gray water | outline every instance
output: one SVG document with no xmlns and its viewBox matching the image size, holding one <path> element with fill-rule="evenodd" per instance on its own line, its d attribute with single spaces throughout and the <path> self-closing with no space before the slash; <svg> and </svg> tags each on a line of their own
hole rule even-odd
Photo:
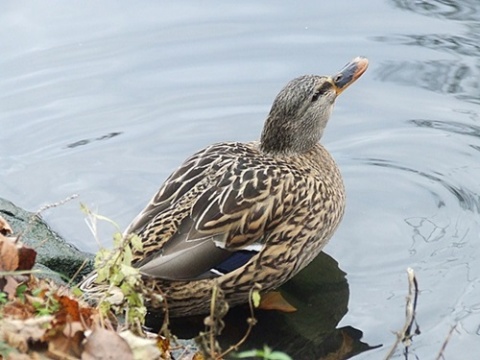
<svg viewBox="0 0 480 360">
<path fill-rule="evenodd" d="M 363 342 L 384 346 L 359 355 L 356 359 L 382 359 L 396 337 L 391 333 L 403 327 L 407 266 L 415 269 L 421 290 L 417 318 L 422 333 L 414 339 L 411 358 L 434 359 L 453 324 L 457 326 L 444 353 L 447 359 L 477 359 L 480 348 L 480 161 L 480 4 L 477 0 L 451 1 L 378 0 L 362 1 L 224 1 L 133 2 L 125 1 L 73 1 L 1 2 L 0 12 L 0 195 L 31 211 L 78 193 L 80 198 L 44 213 L 45 220 L 60 234 L 83 250 L 94 252 L 99 246 L 86 226 L 79 202 L 116 221 L 122 229 L 133 219 L 175 167 L 196 150 L 215 141 L 257 139 L 274 96 L 289 79 L 307 73 L 332 74 L 352 58 L 362 54 L 370 59 L 370 70 L 337 100 L 337 105 L 323 140 L 342 170 L 349 198 L 344 221 L 325 251 L 339 262 L 339 267 L 346 272 L 349 286 L 348 312 L 337 326 L 350 325 L 363 331 Z M 112 227 L 101 223 L 97 235 L 109 247 Z"/>
</svg>

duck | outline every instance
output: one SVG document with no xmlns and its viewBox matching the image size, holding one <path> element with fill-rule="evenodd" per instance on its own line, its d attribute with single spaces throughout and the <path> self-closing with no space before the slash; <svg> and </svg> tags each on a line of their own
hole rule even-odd
<svg viewBox="0 0 480 360">
<path fill-rule="evenodd" d="M 229 307 L 247 303 L 254 287 L 263 295 L 273 291 L 293 277 L 317 256 L 338 228 L 344 214 L 346 197 L 344 184 L 339 168 L 331 155 L 320 142 L 338 96 L 364 73 L 369 65 L 365 57 L 356 57 L 333 76 L 305 75 L 291 80 L 277 95 L 266 118 L 260 140 L 248 142 L 223 142 L 210 145 L 190 156 L 166 180 L 147 205 L 126 229 L 123 235 L 136 234 L 144 246 L 133 254 L 133 264 L 140 272 L 145 288 L 159 290 L 166 301 L 160 303 L 152 301 L 150 305 L 158 311 L 167 306 L 169 317 L 181 317 L 209 313 L 213 287 L 220 288 Z"/>
</svg>

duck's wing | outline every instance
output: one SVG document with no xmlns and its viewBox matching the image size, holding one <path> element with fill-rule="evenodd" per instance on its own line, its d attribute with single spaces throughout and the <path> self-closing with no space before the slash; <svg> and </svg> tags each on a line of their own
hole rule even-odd
<svg viewBox="0 0 480 360">
<path fill-rule="evenodd" d="M 203 180 L 216 164 L 217 160 L 211 153 L 211 148 L 206 148 L 196 153 L 189 158 L 174 172 L 170 175 L 159 190 L 150 201 L 144 210 L 143 209 L 127 228 L 123 234 L 140 234 L 147 226 L 151 224 L 157 216 L 165 211 L 174 204 L 188 192 L 194 188 Z"/>
<path fill-rule="evenodd" d="M 185 197 L 194 195 L 194 199 L 187 210 L 188 214 L 182 218 L 175 232 L 167 239 L 158 239 L 162 243 L 159 248 L 137 264 L 143 274 L 166 279 L 185 280 L 213 276 L 234 270 L 246 262 L 262 248 L 262 241 L 272 225 L 282 222 L 282 214 L 292 206 L 291 193 L 285 198 L 284 193 L 285 187 L 293 189 L 295 182 L 291 173 L 287 171 L 282 171 L 276 166 L 260 162 L 249 148 L 235 149 L 240 144 L 225 144 L 210 147 L 187 160 L 176 172 L 172 174 L 148 206 L 126 231 L 135 233 L 148 232 L 157 225 L 161 226 L 161 220 L 177 211 L 176 205 Z"/>
</svg>

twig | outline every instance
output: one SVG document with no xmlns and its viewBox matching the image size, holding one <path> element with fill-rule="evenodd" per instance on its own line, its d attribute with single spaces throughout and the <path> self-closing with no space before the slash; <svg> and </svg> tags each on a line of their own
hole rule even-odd
<svg viewBox="0 0 480 360">
<path fill-rule="evenodd" d="M 68 197 L 60 201 L 54 203 L 48 204 L 45 205 L 38 209 L 30 218 L 24 230 L 17 236 L 15 241 L 18 242 L 20 241 L 23 235 L 30 231 L 32 225 L 35 218 L 37 217 L 43 212 L 49 209 L 64 205 L 66 203 L 78 197 L 78 194 L 73 194 Z"/>
<path fill-rule="evenodd" d="M 42 270 L 38 269 L 32 269 L 30 270 L 25 270 L 5 271 L 0 271 L 0 278 L 3 277 L 10 276 L 14 276 L 29 275 L 38 274 L 42 273 Z"/>
<path fill-rule="evenodd" d="M 74 274 L 69 280 L 67 284 L 67 287 L 71 287 L 73 280 L 77 278 L 77 277 L 80 273 L 85 267 L 89 260 L 87 259 L 86 258 L 78 268 Z"/>
<path fill-rule="evenodd" d="M 210 318 L 212 322 L 210 329 L 209 335 L 210 347 L 211 354 L 212 359 L 217 359 L 216 352 L 215 340 L 215 336 L 218 331 L 215 321 L 217 311 L 216 310 L 216 304 L 218 293 L 218 285 L 216 282 L 212 290 L 212 294 L 210 312 Z"/>
<path fill-rule="evenodd" d="M 228 304 L 225 299 L 223 291 L 216 282 L 212 289 L 212 295 L 210 305 L 210 314 L 204 320 L 207 330 L 206 332 L 201 332 L 197 338 L 197 343 L 199 344 L 201 353 L 209 359 L 216 360 L 221 360 L 229 353 L 238 349 L 246 340 L 249 336 L 256 321 L 254 314 L 253 293 L 258 290 L 258 285 L 253 286 L 250 291 L 248 301 L 250 312 L 250 316 L 247 320 L 248 327 L 241 339 L 236 344 L 232 345 L 226 350 L 222 351 L 217 341 L 217 336 L 219 336 L 225 325 L 223 319 L 228 310 Z"/>
<path fill-rule="evenodd" d="M 232 345 L 225 351 L 221 354 L 219 358 L 223 358 L 228 354 L 233 351 L 238 349 L 247 339 L 251 332 L 254 326 L 256 325 L 257 321 L 254 316 L 254 308 L 252 299 L 253 297 L 253 292 L 257 289 L 254 288 L 250 289 L 249 298 L 249 304 L 250 316 L 247 320 L 248 327 L 244 335 L 236 344 Z"/>
<path fill-rule="evenodd" d="M 385 358 L 387 360 L 391 358 L 396 350 L 400 342 L 404 343 L 406 351 L 408 351 L 408 349 L 411 344 L 411 340 L 414 334 L 411 334 L 412 327 L 415 322 L 415 315 L 417 303 L 418 293 L 418 284 L 415 275 L 414 270 L 408 267 L 407 271 L 409 287 L 409 292 L 406 301 L 406 316 L 405 323 L 401 331 L 396 333 L 396 340 L 389 352 Z M 415 335 L 419 333 L 418 325 L 416 325 Z"/>
<path fill-rule="evenodd" d="M 162 335 L 166 338 L 167 338 L 169 342 L 172 340 L 172 335 L 169 329 L 170 325 L 170 317 L 168 305 L 167 297 L 163 291 L 160 286 L 154 285 L 153 287 L 149 289 L 149 293 L 152 294 L 154 293 L 158 300 L 158 295 L 161 299 L 161 301 L 163 305 L 163 312 L 164 316 L 162 326 L 158 332 L 157 334 L 158 336 Z"/>
<path fill-rule="evenodd" d="M 456 325 L 452 326 L 444 341 L 440 350 L 436 358 L 436 360 L 439 360 L 443 358 L 443 354 L 448 344 L 449 340 L 450 340 L 454 330 L 455 330 L 457 325 L 455 324 Z"/>
<path fill-rule="evenodd" d="M 76 194 L 73 194 L 64 199 L 55 203 L 47 204 L 41 207 L 40 208 L 40 209 L 35 212 L 35 215 L 39 215 L 43 212 L 49 209 L 61 206 L 70 201 L 77 198 L 80 195 Z"/>
</svg>

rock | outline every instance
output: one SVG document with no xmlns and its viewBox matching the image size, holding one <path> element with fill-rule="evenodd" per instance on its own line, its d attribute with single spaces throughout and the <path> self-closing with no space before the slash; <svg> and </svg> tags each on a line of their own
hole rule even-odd
<svg viewBox="0 0 480 360">
<path fill-rule="evenodd" d="M 44 277 L 53 278 L 57 278 L 59 274 L 69 279 L 73 276 L 86 260 L 85 265 L 78 275 L 77 279 L 79 279 L 93 270 L 93 255 L 81 251 L 74 246 L 66 242 L 60 235 L 55 232 L 36 214 L 22 209 L 7 200 L 0 198 L 0 213 L 9 223 L 13 230 L 14 236 L 20 236 L 20 240 L 25 244 L 33 248 L 37 251 L 37 269 L 41 269 Z"/>
</svg>

